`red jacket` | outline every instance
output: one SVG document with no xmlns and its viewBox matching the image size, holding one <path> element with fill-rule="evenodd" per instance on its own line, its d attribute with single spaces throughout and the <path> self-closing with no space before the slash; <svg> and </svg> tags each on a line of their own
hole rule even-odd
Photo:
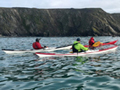
<svg viewBox="0 0 120 90">
<path fill-rule="evenodd" d="M 32 46 L 33 46 L 34 49 L 42 49 L 43 48 L 39 42 L 34 42 Z"/>
<path fill-rule="evenodd" d="M 89 45 L 92 46 L 95 42 L 93 37 L 91 37 L 89 41 Z"/>
</svg>

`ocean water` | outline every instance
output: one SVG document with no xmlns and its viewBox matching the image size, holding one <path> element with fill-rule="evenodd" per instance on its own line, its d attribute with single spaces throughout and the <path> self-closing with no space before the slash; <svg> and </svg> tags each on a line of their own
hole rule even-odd
<svg viewBox="0 0 120 90">
<path fill-rule="evenodd" d="M 120 90 L 120 50 L 119 46 L 117 50 L 115 53 L 105 54 L 99 56 L 93 57 L 56 57 L 38 58 L 34 53 L 14 54 L 7 54 L 2 51 L 2 49 L 32 49 L 32 44 L 35 40 L 37 37 L 0 37 L 0 90 Z M 40 43 L 41 41 L 42 46 L 45 45 L 49 47 L 56 47 L 64 45 L 72 44 L 76 39 L 78 37 L 39 37 L 41 39 Z M 108 41 L 119 40 L 116 44 L 119 45 L 120 43 L 120 37 L 101 36 L 103 37 L 95 37 L 95 41 L 108 42 Z M 80 37 L 81 39 L 81 43 L 84 45 L 88 44 L 88 41 L 90 37 Z M 60 53 L 67 51 L 62 50 L 64 51 L 56 51 Z"/>
</svg>

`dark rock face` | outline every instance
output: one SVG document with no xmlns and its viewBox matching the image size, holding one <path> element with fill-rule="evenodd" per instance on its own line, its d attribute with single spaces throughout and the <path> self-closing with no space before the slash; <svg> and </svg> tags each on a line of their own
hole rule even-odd
<svg viewBox="0 0 120 90">
<path fill-rule="evenodd" d="M 111 36 L 109 35 L 119 36 L 120 34 L 120 14 L 111 14 L 107 13 L 101 9 L 99 8 L 78 9 L 72 9 L 74 8 L 68 9 L 48 9 L 22 8 L 0 8 L 0 35 L 5 36 Z"/>
</svg>

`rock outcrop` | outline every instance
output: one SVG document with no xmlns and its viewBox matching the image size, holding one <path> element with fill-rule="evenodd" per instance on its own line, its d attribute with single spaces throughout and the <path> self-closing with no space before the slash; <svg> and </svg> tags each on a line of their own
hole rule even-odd
<svg viewBox="0 0 120 90">
<path fill-rule="evenodd" d="M 120 34 L 120 14 L 110 14 L 99 8 L 95 8 L 77 9 L 72 8 L 70 9 L 45 9 L 27 8 L 0 8 L 0 35 L 3 36 L 48 36 L 46 37 L 51 36 L 119 36 Z"/>
</svg>

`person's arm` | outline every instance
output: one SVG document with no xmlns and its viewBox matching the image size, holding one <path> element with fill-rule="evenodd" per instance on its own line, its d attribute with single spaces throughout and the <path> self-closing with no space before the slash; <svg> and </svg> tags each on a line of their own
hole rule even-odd
<svg viewBox="0 0 120 90">
<path fill-rule="evenodd" d="M 85 50 L 83 51 L 87 51 L 89 49 L 85 47 L 81 44 L 78 45 L 80 45 L 80 49 Z"/>
</svg>

